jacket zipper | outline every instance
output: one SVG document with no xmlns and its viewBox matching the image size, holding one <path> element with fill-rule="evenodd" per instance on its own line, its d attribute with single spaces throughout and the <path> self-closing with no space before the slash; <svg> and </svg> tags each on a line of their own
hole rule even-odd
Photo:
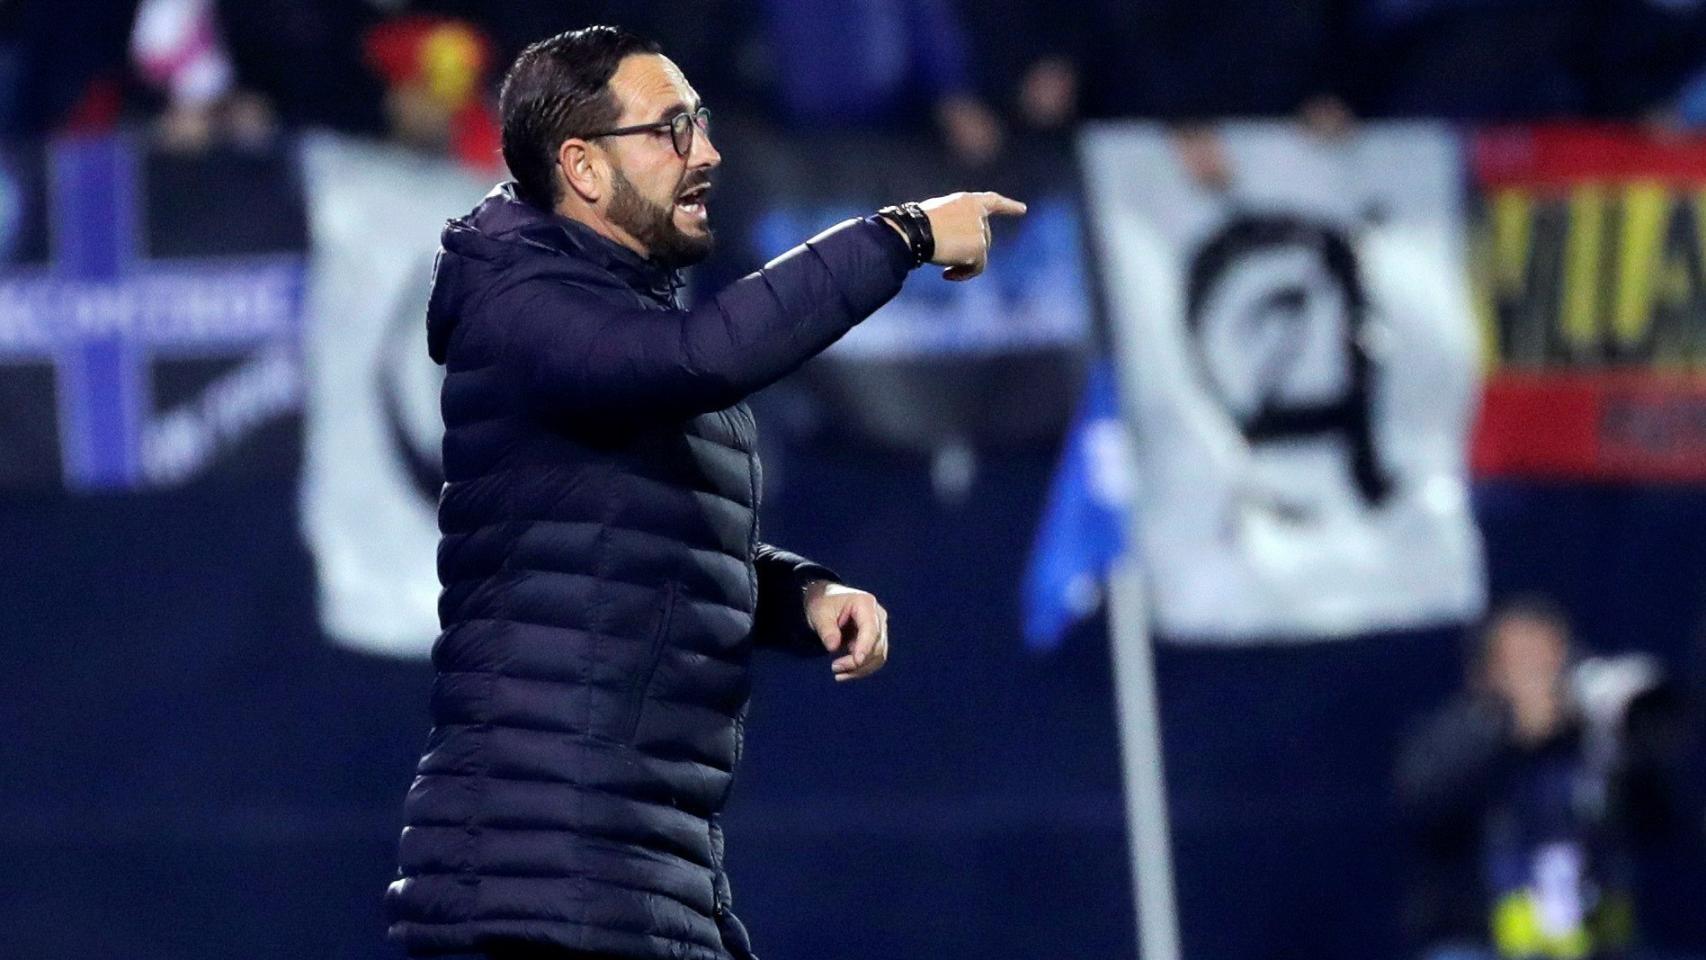
<svg viewBox="0 0 1706 960">
<path fill-rule="evenodd" d="M 657 625 L 653 633 L 643 668 L 636 676 L 628 699 L 628 712 L 623 721 L 621 743 L 632 744 L 637 732 L 651 684 L 660 662 L 662 653 L 667 643 L 680 589 L 678 583 L 670 582 L 665 588 Z"/>
</svg>

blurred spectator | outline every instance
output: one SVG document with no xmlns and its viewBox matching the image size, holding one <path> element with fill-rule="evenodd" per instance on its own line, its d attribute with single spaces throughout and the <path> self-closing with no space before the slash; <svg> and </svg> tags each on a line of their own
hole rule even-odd
<svg viewBox="0 0 1706 960">
<path fill-rule="evenodd" d="M 1090 24 L 1083 95 L 1085 112 L 1092 116 L 1143 116 L 1183 122 L 1230 116 L 1277 116 L 1294 114 L 1313 99 L 1329 96 L 1352 105 L 1361 70 L 1361 48 L 1352 29 L 1351 0 L 1241 0 L 1235 3 L 1204 4 L 1187 0 L 1086 0 Z"/>
<path fill-rule="evenodd" d="M 660 40 L 712 108 L 723 115 L 754 98 L 753 90 L 771 73 L 754 0 L 650 0 L 644 3 L 621 3 L 611 0 L 415 0 L 405 3 L 370 0 L 223 0 L 235 9 L 232 44 L 240 78 L 276 97 L 289 121 L 301 125 L 324 125 L 355 132 L 381 133 L 396 119 L 388 79 L 362 67 L 372 59 L 368 34 L 401 7 L 408 15 L 460 21 L 478 28 L 491 63 L 508 63 L 527 45 L 568 30 L 599 23 L 617 24 Z M 305 61 L 316 64 L 313 70 L 299 69 Z"/>
<path fill-rule="evenodd" d="M 1585 114 L 1610 118 L 1640 117 L 1668 110 L 1676 112 L 1678 95 L 1694 71 L 1706 69 L 1706 0 L 1600 0 L 1581 45 L 1588 49 Z"/>
<path fill-rule="evenodd" d="M 1019 127 L 1040 131 L 1061 131 L 1077 118 L 1092 29 L 1086 2 L 1046 5 L 1024 0 L 990 0 L 960 5 L 974 43 L 977 84 L 989 102 L 1004 110 Z"/>
<path fill-rule="evenodd" d="M 451 155 L 468 168 L 496 174 L 501 168 L 500 136 L 490 100 L 490 76 L 493 54 L 491 42 L 473 25 L 457 19 L 424 15 L 407 15 L 383 22 L 368 31 L 365 42 L 368 63 L 385 82 L 384 110 L 394 139 L 425 152 Z"/>
<path fill-rule="evenodd" d="M 1430 719 L 1406 747 L 1398 769 L 1398 797 L 1418 838 L 1422 862 L 1408 916 L 1426 956 L 1436 958 L 1556 958 L 1562 960 L 1628 956 L 1634 939 L 1631 844 L 1662 831 L 1672 815 L 1667 767 L 1675 761 L 1679 724 L 1654 660 L 1636 656 L 1573 662 L 1568 624 L 1553 604 L 1528 599 L 1502 607 L 1485 631 L 1466 693 Z"/>
<path fill-rule="evenodd" d="M 135 65 L 144 79 L 167 94 L 170 111 L 206 111 L 234 87 L 232 65 L 218 32 L 211 0 L 142 0 L 131 35 L 131 52 Z"/>
<path fill-rule="evenodd" d="M 22 35 L 21 4 L 0 5 L 0 135 L 12 135 L 17 132 L 23 108 L 21 95 L 24 87 L 27 52 Z"/>
<path fill-rule="evenodd" d="M 1706 129 L 1706 65 L 1699 72 L 1687 79 L 1669 104 L 1661 106 L 1659 119 L 1679 127 L 1690 129 Z"/>
<path fill-rule="evenodd" d="M 130 45 L 135 70 L 145 83 L 165 97 L 165 108 L 157 123 L 163 142 L 169 149 L 200 150 L 219 140 L 255 144 L 270 138 L 274 128 L 270 109 L 261 98 L 237 90 L 233 68 L 216 20 L 213 0 L 144 0 L 138 8 Z"/>
<path fill-rule="evenodd" d="M 0 3 L 0 32 L 10 65 L 6 69 L 17 86 L 9 92 L 0 123 L 8 135 L 39 136 L 86 118 L 94 125 L 107 125 L 116 120 L 121 106 L 124 78 L 127 71 L 127 42 L 137 6 L 136 0 L 64 0 L 52 3 Z"/>
<path fill-rule="evenodd" d="M 1679 776 L 1648 787 L 1660 789 L 1677 814 L 1663 841 L 1642 852 L 1642 897 L 1640 901 L 1643 939 L 1666 958 L 1698 958 L 1706 956 L 1706 912 L 1700 909 L 1701 891 L 1706 890 L 1706 722 L 1706 625 L 1698 629 L 1681 668 L 1682 682 L 1676 686 L 1682 709 L 1668 713 L 1650 710 L 1644 723 L 1661 722 L 1679 731 L 1680 750 Z"/>
<path fill-rule="evenodd" d="M 970 164 L 992 160 L 1001 148 L 1004 133 L 996 116 L 975 92 L 965 31 L 949 0 L 762 0 L 784 118 L 797 129 L 860 128 L 896 131 L 925 128 L 932 120 L 956 155 Z"/>
<path fill-rule="evenodd" d="M 658 40 L 714 112 L 724 115 L 745 105 L 770 68 L 755 0 L 650 0 L 624 3 L 617 0 L 472 0 L 420 0 L 410 6 L 416 12 L 441 14 L 479 24 L 495 43 L 498 62 L 509 63 L 527 45 L 562 32 L 596 24 L 616 25 Z"/>
<path fill-rule="evenodd" d="M 239 85 L 267 97 L 285 124 L 295 127 L 320 126 L 351 132 L 378 134 L 385 130 L 382 84 L 364 64 L 362 41 L 366 31 L 384 17 L 384 11 L 368 0 L 219 0 L 219 14 Z"/>
<path fill-rule="evenodd" d="M 761 110 L 775 70 L 774 54 L 768 42 L 760 0 L 651 0 L 643 4 L 628 4 L 612 21 L 658 40 L 714 112 L 725 118 L 736 113 L 755 113 Z"/>
<path fill-rule="evenodd" d="M 1605 112 L 1615 115 L 1636 115 L 1656 123 L 1664 131 L 1706 130 L 1706 0 L 1625 0 L 1618 6 L 1624 10 L 1622 29 L 1603 51 L 1601 99 Z"/>
<path fill-rule="evenodd" d="M 626 26 L 635 14 L 653 6 L 651 1 L 621 3 L 615 0 L 480 0 L 416 0 L 403 5 L 409 12 L 454 18 L 478 24 L 495 45 L 497 62 L 508 64 L 528 45 L 566 31 L 597 23 L 618 23 Z"/>
<path fill-rule="evenodd" d="M 1231 168 L 1218 132 L 1210 126 L 1199 124 L 1186 124 L 1173 129 L 1171 139 L 1181 165 L 1195 183 L 1203 189 L 1213 192 L 1223 192 L 1231 188 L 1232 182 Z"/>
<path fill-rule="evenodd" d="M 1370 47 L 1367 101 L 1370 110 L 1383 115 L 1440 117 L 1459 120 L 1504 122 L 1587 117 L 1632 119 L 1666 106 L 1692 66 L 1706 66 L 1706 4 L 1699 0 L 1363 0 L 1357 22 Z"/>
<path fill-rule="evenodd" d="M 1583 38 L 1591 20 L 1590 0 L 1366 0 L 1362 20 L 1379 51 L 1377 76 L 1372 79 L 1374 111 L 1386 116 L 1436 116 L 1466 120 L 1507 121 L 1565 116 L 1584 109 L 1587 98 Z"/>
<path fill-rule="evenodd" d="M 378 134 L 427 119 L 423 114 L 439 108 L 417 102 L 411 117 L 399 117 L 396 70 L 374 67 L 374 37 L 404 33 L 400 27 L 372 33 L 389 21 L 425 17 L 437 22 L 458 21 L 474 27 L 481 36 L 479 43 L 487 63 L 508 62 L 526 45 L 566 30 L 598 22 L 629 22 L 644 17 L 659 4 L 619 4 L 608 0 L 421 0 L 220 0 L 239 81 L 270 96 L 287 122 L 296 126 L 325 126 L 348 132 Z M 455 60 L 468 45 L 456 40 L 440 41 L 430 57 L 436 65 Z M 691 25 L 704 36 L 703 20 L 694 20 Z M 428 68 L 443 73 L 442 65 Z"/>
</svg>

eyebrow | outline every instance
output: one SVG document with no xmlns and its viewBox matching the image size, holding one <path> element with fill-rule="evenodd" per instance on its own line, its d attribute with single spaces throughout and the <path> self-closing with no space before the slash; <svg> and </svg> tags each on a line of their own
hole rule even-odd
<svg viewBox="0 0 1706 960">
<path fill-rule="evenodd" d="M 658 117 L 658 122 L 664 122 L 672 119 L 677 115 L 684 112 L 692 112 L 697 109 L 697 106 L 690 108 L 685 104 L 680 101 L 676 101 L 662 110 Z"/>
</svg>

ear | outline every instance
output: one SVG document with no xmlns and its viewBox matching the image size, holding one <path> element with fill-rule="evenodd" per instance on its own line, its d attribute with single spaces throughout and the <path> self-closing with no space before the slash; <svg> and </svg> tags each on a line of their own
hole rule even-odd
<svg viewBox="0 0 1706 960">
<path fill-rule="evenodd" d="M 598 155 L 587 141 L 577 138 L 571 138 L 563 142 L 559 147 L 556 159 L 556 174 L 564 180 L 565 195 L 576 195 L 589 204 L 595 204 L 602 195 L 607 172 L 603 169 L 604 159 Z"/>
</svg>

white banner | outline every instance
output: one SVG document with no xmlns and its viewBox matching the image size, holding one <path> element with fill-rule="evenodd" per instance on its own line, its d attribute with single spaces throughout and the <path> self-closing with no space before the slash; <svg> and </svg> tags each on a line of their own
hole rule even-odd
<svg viewBox="0 0 1706 960">
<path fill-rule="evenodd" d="M 1142 124 L 1094 125 L 1081 137 L 1080 150 L 1129 419 L 1134 421 L 1138 450 L 1140 550 L 1158 633 L 1175 641 L 1209 643 L 1313 641 L 1465 620 L 1478 614 L 1485 600 L 1481 552 L 1466 493 L 1466 445 L 1478 390 L 1476 348 L 1466 278 L 1459 141 L 1432 125 L 1370 125 L 1342 138 L 1321 139 L 1288 125 L 1236 123 L 1188 140 Z"/>
<path fill-rule="evenodd" d="M 317 562 L 321 623 L 334 642 L 373 653 L 425 657 L 438 633 L 435 511 L 441 472 L 440 370 L 427 356 L 424 322 L 432 265 L 444 221 L 471 210 L 491 185 L 446 162 L 423 158 L 398 148 L 323 135 L 307 139 L 303 153 L 313 233 L 307 347 L 308 386 L 303 497 L 304 532 Z"/>
</svg>

